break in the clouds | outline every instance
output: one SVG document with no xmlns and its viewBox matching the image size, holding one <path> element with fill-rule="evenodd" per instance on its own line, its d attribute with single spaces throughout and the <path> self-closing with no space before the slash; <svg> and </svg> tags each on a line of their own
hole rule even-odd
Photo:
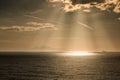
<svg viewBox="0 0 120 80">
<path fill-rule="evenodd" d="M 50 23 L 45 23 L 31 22 L 27 22 L 26 25 L 22 26 L 16 25 L 7 27 L 7 26 L 0 27 L 0 30 L 7 30 L 20 31 L 37 31 L 43 29 L 56 30 L 57 30 L 56 26 L 54 24 Z"/>
<path fill-rule="evenodd" d="M 89 1 L 81 0 L 49 0 L 50 2 L 57 3 L 55 2 L 59 3 L 63 3 L 64 5 L 64 10 L 67 12 L 71 12 L 76 10 L 83 9 L 84 12 L 90 12 L 90 9 L 95 7 L 96 8 L 97 8 L 103 11 L 105 10 L 109 10 L 107 11 L 111 10 L 116 13 L 120 13 L 120 0 L 87 0 Z"/>
</svg>

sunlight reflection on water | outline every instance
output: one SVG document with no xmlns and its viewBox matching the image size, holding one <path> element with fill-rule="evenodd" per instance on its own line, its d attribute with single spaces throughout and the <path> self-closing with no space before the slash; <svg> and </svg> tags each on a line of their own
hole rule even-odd
<svg viewBox="0 0 120 80">
<path fill-rule="evenodd" d="M 97 55 L 95 53 L 85 52 L 76 51 L 72 51 L 70 52 L 66 52 L 61 55 L 68 56 L 90 56 Z"/>
</svg>

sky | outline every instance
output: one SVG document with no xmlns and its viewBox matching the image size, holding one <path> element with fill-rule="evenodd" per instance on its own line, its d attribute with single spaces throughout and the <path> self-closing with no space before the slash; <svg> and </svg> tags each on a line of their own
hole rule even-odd
<svg viewBox="0 0 120 80">
<path fill-rule="evenodd" d="M 0 0 L 0 51 L 120 51 L 120 1 L 118 0 Z"/>
</svg>

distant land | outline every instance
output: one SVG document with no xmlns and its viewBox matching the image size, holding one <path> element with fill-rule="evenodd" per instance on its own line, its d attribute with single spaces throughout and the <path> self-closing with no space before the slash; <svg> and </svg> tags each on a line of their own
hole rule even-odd
<svg viewBox="0 0 120 80">
<path fill-rule="evenodd" d="M 67 53 L 64 51 L 55 51 L 57 52 L 53 51 L 54 52 L 50 51 L 34 52 L 24 51 L 19 52 L 21 51 L 11 51 L 13 52 L 9 51 L 11 52 L 6 51 L 2 51 L 1 50 L 0 55 L 45 55 L 52 54 L 50 55 L 55 54 Z M 91 53 L 106 54 L 120 54 L 120 52 L 110 51 L 112 52 L 103 51 L 99 52 L 101 51 L 97 52 L 88 52 Z"/>
</svg>

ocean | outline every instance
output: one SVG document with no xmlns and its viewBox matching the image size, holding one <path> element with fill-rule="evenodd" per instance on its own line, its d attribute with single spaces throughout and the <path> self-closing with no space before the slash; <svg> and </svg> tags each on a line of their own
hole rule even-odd
<svg viewBox="0 0 120 80">
<path fill-rule="evenodd" d="M 15 52 L 12 54 L 11 54 L 12 52 L 1 52 L 0 57 L 0 80 L 120 80 L 120 55 L 119 51 L 118 53 L 113 52 L 109 53 L 104 52 L 98 53 L 94 53 L 98 55 L 88 56 L 66 56 L 60 55 L 61 53 L 56 54 L 47 52 L 47 53 L 42 52 L 35 54 L 33 53 L 35 52 L 29 53 L 31 54 L 24 52 L 25 53 L 19 52 Z"/>
</svg>

